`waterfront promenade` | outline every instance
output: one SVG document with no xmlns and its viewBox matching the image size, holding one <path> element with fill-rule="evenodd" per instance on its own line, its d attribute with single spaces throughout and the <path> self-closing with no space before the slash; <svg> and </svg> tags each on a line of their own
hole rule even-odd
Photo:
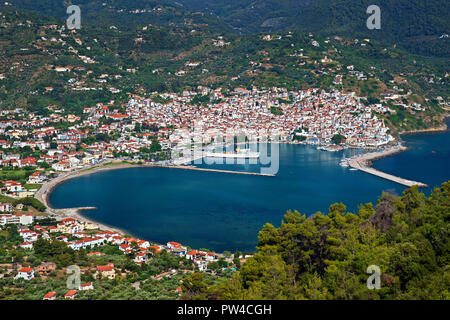
<svg viewBox="0 0 450 320">
<path fill-rule="evenodd" d="M 356 169 L 379 177 L 410 187 L 416 185 L 420 187 L 429 187 L 426 184 L 406 179 L 382 172 L 371 167 L 371 161 L 377 160 L 398 153 L 403 152 L 407 150 L 407 148 L 403 146 L 397 146 L 379 152 L 367 153 L 355 158 L 348 160 L 349 166 Z"/>
</svg>

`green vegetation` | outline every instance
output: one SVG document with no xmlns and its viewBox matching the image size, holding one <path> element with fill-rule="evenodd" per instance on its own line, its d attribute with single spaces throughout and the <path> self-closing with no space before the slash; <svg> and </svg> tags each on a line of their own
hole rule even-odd
<svg viewBox="0 0 450 320">
<path fill-rule="evenodd" d="M 306 136 L 302 135 L 294 135 L 293 138 L 294 140 L 299 141 L 301 142 L 306 140 L 307 138 Z"/>
<path fill-rule="evenodd" d="M 15 206 L 19 204 L 22 204 L 26 206 L 30 206 L 34 208 L 39 211 L 44 212 L 46 209 L 45 205 L 37 199 L 36 198 L 28 197 L 16 199 L 16 198 L 9 197 L 4 195 L 0 195 L 0 202 L 10 203 Z"/>
<path fill-rule="evenodd" d="M 19 107 L 47 116 L 52 112 L 46 107 L 53 105 L 64 108 L 62 115 L 74 114 L 84 119 L 83 108 L 115 100 L 111 110 L 116 109 L 121 112 L 130 92 L 153 98 L 155 102 L 166 103 L 170 98 L 160 96 L 167 91 L 195 90 L 200 85 L 216 89 L 220 87 L 225 90 L 237 87 L 286 87 L 289 91 L 314 87 L 328 90 L 333 87 L 345 91 L 353 91 L 360 96 L 367 96 L 370 103 L 380 102 L 382 95 L 393 91 L 395 85 L 406 97 L 408 103 L 417 102 L 426 107 L 424 112 L 413 112 L 397 107 L 391 107 L 399 112 L 395 115 L 381 115 L 394 130 L 402 131 L 411 128 L 424 128 L 435 126 L 443 112 L 435 101 L 437 96 L 447 98 L 449 77 L 445 77 L 448 63 L 447 57 L 429 57 L 413 55 L 382 41 L 385 37 L 376 37 L 377 32 L 364 36 L 371 40 L 365 41 L 361 36 L 357 42 L 345 32 L 338 39 L 325 34 L 316 34 L 312 37 L 302 31 L 283 32 L 272 34 L 272 41 L 265 41 L 262 34 L 237 34 L 217 31 L 216 24 L 201 24 L 207 20 L 215 20 L 211 15 L 193 15 L 179 6 L 159 5 L 153 1 L 131 1 L 120 5 L 116 2 L 109 4 L 125 10 L 121 14 L 104 8 L 98 2 L 88 0 L 82 5 L 89 13 L 83 16 L 83 29 L 64 37 L 66 44 L 49 40 L 62 38 L 59 32 L 48 27 L 50 23 L 61 25 L 65 22 L 5 7 L 0 22 L 0 49 L 3 58 L 0 71 L 6 79 L 0 80 L 0 107 L 7 109 Z M 39 3 L 23 0 L 15 2 L 15 6 L 40 13 L 53 14 L 59 18 L 66 15 L 64 4 L 50 0 Z M 283 13 L 285 9 L 299 6 L 306 10 L 315 10 L 323 5 L 319 0 L 309 7 L 288 1 L 277 5 Z M 149 8 L 161 7 L 162 12 L 156 15 L 153 11 L 140 15 L 132 14 L 128 11 L 142 6 Z M 115 137 L 107 134 L 88 137 L 82 142 L 109 141 Z M 191 102 L 195 104 L 217 103 L 208 95 L 197 97 Z M 367 80 L 360 80 L 345 68 L 353 64 L 356 70 L 363 72 Z M 83 83 L 82 87 L 97 88 L 89 91 L 76 91 L 69 80 Z M 137 131 L 158 131 L 157 125 L 143 124 Z M 88 65 L 80 60 L 80 55 L 88 56 L 98 62 Z M 349 15 L 341 10 L 342 4 L 334 4 L 337 17 Z M 50 66 L 71 67 L 68 72 L 55 72 Z M 66 122 L 52 123 L 56 128 L 67 129 L 71 124 Z M 343 77 L 342 85 L 334 85 L 333 81 L 338 74 Z M 101 124 L 111 124 L 114 120 L 101 117 Z M 215 45 L 219 35 L 223 36 L 224 45 Z M 192 24 L 186 25 L 182 17 L 192 17 Z M 32 153 L 32 150 L 18 150 L 23 155 Z M 279 115 L 282 111 L 275 106 L 272 112 Z M 120 93 L 111 93 L 110 87 L 118 88 Z M 34 22 L 25 26 L 21 24 L 25 19 Z M 333 61 L 325 63 L 320 62 L 326 56 Z M 69 45 L 77 50 L 78 55 L 68 49 Z M 364 1 L 359 1 L 356 6 L 359 11 Z M 273 7 L 272 1 L 264 1 L 265 5 Z M 364 7 L 359 16 L 366 16 Z M 314 39 L 320 47 L 311 45 Z M 338 29 L 333 26 L 333 37 Z M 285 104 L 287 97 L 278 101 Z M 234 11 L 234 2 L 228 8 Z M 429 28 L 426 33 L 432 33 L 433 28 Z M 109 75 L 100 80 L 100 75 Z M 45 87 L 53 87 L 50 92 Z M 385 6 L 393 7 L 391 2 Z M 114 24 L 118 29 L 110 28 Z M 200 64 L 195 67 L 192 62 Z"/>
<path fill-rule="evenodd" d="M 341 144 L 346 138 L 346 137 L 340 134 L 339 134 L 332 136 L 332 141 L 336 144 Z"/>
<path fill-rule="evenodd" d="M 9 180 L 17 181 L 21 183 L 21 184 L 25 184 L 28 179 L 29 176 L 33 173 L 35 169 L 30 167 L 31 168 L 20 168 L 4 167 L 0 167 L 0 180 L 8 181 Z"/>
<path fill-rule="evenodd" d="M 13 203 L 16 205 L 20 203 L 21 204 L 28 206 L 30 206 L 42 212 L 44 212 L 46 209 L 45 205 L 37 199 L 35 198 L 30 197 L 26 197 L 24 198 L 18 199 Z"/>
<path fill-rule="evenodd" d="M 271 113 L 278 116 L 278 115 L 282 115 L 283 113 L 282 109 L 278 107 L 271 107 L 270 109 Z"/>
<path fill-rule="evenodd" d="M 198 275 L 184 298 L 197 299 L 344 299 L 450 299 L 449 251 L 450 181 L 436 187 L 428 198 L 415 187 L 406 190 L 400 198 L 384 192 L 374 209 L 371 203 L 360 206 L 358 214 L 348 213 L 344 204 L 331 204 L 328 214 L 318 213 L 308 218 L 298 212 L 287 212 L 279 229 L 267 223 L 259 233 L 258 252 L 244 264 L 231 280 L 219 285 L 207 286 Z M 371 264 L 381 268 L 381 290 L 369 290 L 365 284 L 369 276 L 366 271 Z"/>
<path fill-rule="evenodd" d="M 179 0 L 187 9 L 208 12 L 213 12 L 227 23 L 241 32 L 252 33 L 278 31 L 289 29 L 318 33 L 322 35 L 334 35 L 367 38 L 374 38 L 385 41 L 386 44 L 396 43 L 406 49 L 416 53 L 448 56 L 449 39 L 439 39 L 440 35 L 448 32 L 449 10 L 442 10 L 445 6 L 444 1 L 436 0 L 430 0 L 425 3 L 420 0 L 385 0 L 379 3 L 382 14 L 382 30 L 369 30 L 366 26 L 366 21 L 369 16 L 366 12 L 367 8 L 374 3 L 369 0 L 343 0 L 339 1 L 319 0 L 312 1 L 306 0 L 260 0 L 256 6 L 253 0 Z"/>
</svg>

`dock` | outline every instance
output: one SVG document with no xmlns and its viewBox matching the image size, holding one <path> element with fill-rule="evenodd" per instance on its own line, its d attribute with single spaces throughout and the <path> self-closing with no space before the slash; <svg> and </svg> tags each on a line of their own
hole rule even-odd
<svg viewBox="0 0 450 320">
<path fill-rule="evenodd" d="M 406 149 L 408 148 L 401 146 L 396 147 L 379 152 L 369 153 L 365 154 L 360 157 L 355 158 L 348 160 L 348 165 L 353 168 L 397 183 L 401 184 L 408 187 L 416 186 L 421 187 L 429 187 L 426 184 L 419 182 L 406 179 L 389 174 L 380 171 L 370 167 L 372 160 L 376 160 L 398 153 L 408 150 Z"/>
<path fill-rule="evenodd" d="M 195 166 L 174 165 L 151 165 L 154 167 L 160 167 L 176 169 L 190 170 L 199 171 L 212 172 L 223 173 L 232 174 L 249 175 L 258 176 L 275 177 L 275 175 L 274 174 L 270 174 L 251 172 L 236 171 L 228 170 L 211 169 L 195 167 Z"/>
</svg>

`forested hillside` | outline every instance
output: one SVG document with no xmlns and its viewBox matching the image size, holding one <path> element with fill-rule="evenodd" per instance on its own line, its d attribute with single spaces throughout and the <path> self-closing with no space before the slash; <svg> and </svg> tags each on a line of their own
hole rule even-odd
<svg viewBox="0 0 450 320">
<path fill-rule="evenodd" d="M 190 27 L 206 26 L 212 30 L 221 31 L 231 30 L 228 26 L 220 22 L 217 17 L 199 12 L 195 13 L 185 9 L 181 6 L 169 1 L 164 0 L 160 1 L 156 0 L 106 0 L 102 1 L 92 0 L 68 1 L 58 0 L 42 0 L 38 1 L 28 0 L 13 0 L 8 2 L 9 6 L 1 2 L 0 7 L 4 7 L 42 14 L 64 20 L 68 17 L 66 10 L 69 5 L 74 4 L 80 7 L 82 15 L 82 23 L 91 27 L 105 27 L 116 26 L 122 29 L 127 28 L 133 28 L 139 25 L 147 25 L 149 24 L 161 26 L 192 26 Z"/>
<path fill-rule="evenodd" d="M 366 97 L 368 103 L 379 103 L 385 94 L 399 93 L 399 101 L 385 102 L 395 113 L 386 116 L 389 126 L 403 130 L 418 129 L 438 125 L 442 115 L 436 99 L 440 96 L 446 99 L 448 88 L 447 58 L 428 58 L 412 55 L 394 46 L 386 47 L 378 40 L 335 37 L 329 37 L 301 32 L 285 32 L 257 35 L 240 35 L 215 32 L 207 25 L 139 25 L 115 26 L 102 23 L 83 25 L 82 30 L 72 31 L 64 29 L 65 20 L 19 10 L 8 7 L 0 10 L 0 105 L 4 108 L 22 107 L 44 113 L 48 105 L 63 105 L 67 111 L 81 116 L 83 108 L 102 102 L 114 101 L 118 104 L 128 101 L 128 93 L 146 94 L 154 92 L 190 90 L 200 85 L 215 88 L 220 87 L 230 89 L 240 86 L 248 88 L 282 86 L 292 90 L 305 89 L 313 87 L 353 91 L 359 96 Z M 422 105 L 426 109 L 419 112 L 406 110 L 404 106 L 414 103 Z"/>
<path fill-rule="evenodd" d="M 449 45 L 448 38 L 439 38 L 450 31 L 450 8 L 445 0 L 424 1 L 420 0 L 386 0 L 375 2 L 368 0 L 255 0 L 177 0 L 189 9 L 215 13 L 236 30 L 245 33 L 275 31 L 290 29 L 298 29 L 303 31 L 319 32 L 324 35 L 334 35 L 376 38 L 391 43 L 395 43 L 412 52 L 429 55 L 449 56 Z M 367 30 L 366 21 L 369 16 L 366 12 L 367 8 L 374 3 L 381 8 L 382 26 L 381 30 Z"/>
<path fill-rule="evenodd" d="M 117 0 L 81 0 L 73 3 L 81 7 L 84 23 L 91 25 L 112 25 L 124 27 L 142 24 L 189 26 L 206 26 L 215 32 L 253 33 L 294 30 L 319 33 L 325 36 L 364 37 L 375 38 L 388 44 L 396 44 L 410 52 L 428 55 L 445 57 L 449 55 L 449 38 L 440 36 L 450 33 L 450 8 L 445 0 L 385 0 L 375 3 L 371 0 L 129 0 L 125 1 Z M 59 18 L 66 18 L 66 9 L 72 2 L 57 0 L 13 0 L 8 2 L 10 7 L 39 13 Z M 382 25 L 381 30 L 367 30 L 366 21 L 369 16 L 366 12 L 367 8 L 374 3 L 381 8 Z"/>
<path fill-rule="evenodd" d="M 259 233 L 258 253 L 244 263 L 240 270 L 234 277 L 223 284 L 209 287 L 204 284 L 201 276 L 193 275 L 184 285 L 185 298 L 192 299 L 450 299 L 450 274 L 449 270 L 450 248 L 450 181 L 436 188 L 428 198 L 415 187 L 405 191 L 401 197 L 396 197 L 390 194 L 383 194 L 374 208 L 370 203 L 360 207 L 358 214 L 348 213 L 344 204 L 331 205 L 328 214 L 318 213 L 308 218 L 296 211 L 287 213 L 280 227 L 276 228 L 268 223 Z M 381 268 L 381 288 L 377 290 L 368 290 L 366 283 L 369 276 L 366 271 L 371 264 Z"/>
</svg>

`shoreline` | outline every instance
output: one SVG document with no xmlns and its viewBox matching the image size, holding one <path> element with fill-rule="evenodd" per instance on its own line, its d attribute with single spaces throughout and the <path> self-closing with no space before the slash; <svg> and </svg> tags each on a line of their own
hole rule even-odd
<svg viewBox="0 0 450 320">
<path fill-rule="evenodd" d="M 49 196 L 56 187 L 62 183 L 71 179 L 99 172 L 137 167 L 150 167 L 147 165 L 126 163 L 118 162 L 114 163 L 114 160 L 110 162 L 107 162 L 92 166 L 91 168 L 84 168 L 77 171 L 77 170 L 63 174 L 43 184 L 34 197 L 45 205 L 47 213 L 51 216 L 62 218 L 74 218 L 80 221 L 92 223 L 96 225 L 100 230 L 116 232 L 122 236 L 130 233 L 119 228 L 110 226 L 99 222 L 94 219 L 83 216 L 79 211 L 96 209 L 96 207 L 81 207 L 57 209 L 51 207 L 48 201 Z"/>
<path fill-rule="evenodd" d="M 448 130 L 448 128 L 447 124 L 443 124 L 442 126 L 425 129 L 414 130 L 406 131 L 399 132 L 399 135 L 408 134 L 422 133 L 433 132 L 443 132 Z"/>
<path fill-rule="evenodd" d="M 430 127 L 432 128 L 414 130 L 404 131 L 398 132 L 399 135 L 406 134 L 422 133 L 433 132 L 441 132 L 449 130 L 450 118 L 450 114 L 447 114 L 442 117 L 440 121 L 442 124 L 436 127 Z"/>
<path fill-rule="evenodd" d="M 130 234 L 124 230 L 98 222 L 95 219 L 86 217 L 81 214 L 81 210 L 88 210 L 97 209 L 94 207 L 84 207 L 56 209 L 51 207 L 48 201 L 50 195 L 55 188 L 62 183 L 71 179 L 100 172 L 131 168 L 141 168 L 159 167 L 195 170 L 196 167 L 191 167 L 184 165 L 165 165 L 153 164 L 125 163 L 120 160 L 112 160 L 97 164 L 90 167 L 77 170 L 65 173 L 51 180 L 44 183 L 34 196 L 46 206 L 47 213 L 51 216 L 62 218 L 74 218 L 84 222 L 89 222 L 97 225 L 99 229 L 116 232 L 121 235 Z M 409 150 L 410 149 L 400 144 L 379 152 L 371 152 L 369 151 L 358 156 L 353 159 L 362 169 L 376 170 L 372 168 L 372 162 L 384 158 Z M 434 131 L 443 131 L 434 129 L 427 129 L 423 132 Z M 305 145 L 304 143 L 286 142 L 289 144 L 301 144 Z M 276 142 L 281 144 L 283 142 Z"/>
<path fill-rule="evenodd" d="M 43 184 L 34 197 L 45 205 L 47 213 L 51 216 L 62 218 L 74 218 L 83 222 L 89 222 L 97 225 L 99 229 L 103 230 L 116 232 L 121 235 L 130 234 L 131 233 L 119 228 L 108 225 L 97 221 L 93 218 L 84 217 L 81 213 L 82 210 L 89 210 L 98 209 L 95 207 L 82 207 L 57 209 L 51 207 L 48 201 L 51 193 L 57 186 L 71 179 L 100 172 L 131 168 L 161 168 L 176 169 L 219 172 L 228 173 L 250 175 L 273 176 L 271 175 L 259 174 L 253 173 L 218 170 L 197 168 L 192 166 L 174 165 L 144 164 L 138 164 L 118 162 L 117 160 L 113 160 L 110 162 L 106 162 L 95 165 L 89 168 L 85 168 L 65 173 Z"/>
</svg>

